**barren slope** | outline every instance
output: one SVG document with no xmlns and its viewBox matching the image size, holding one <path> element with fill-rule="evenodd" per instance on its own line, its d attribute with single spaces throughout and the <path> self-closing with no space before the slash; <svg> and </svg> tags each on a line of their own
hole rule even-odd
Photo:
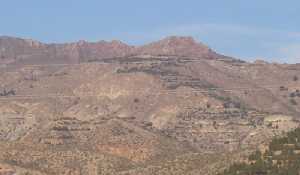
<svg viewBox="0 0 300 175">
<path fill-rule="evenodd" d="M 208 47 L 189 38 L 181 37 L 171 37 L 140 47 L 132 47 L 117 41 L 92 43 L 82 42 L 67 44 L 45 44 L 35 41 L 4 37 L 0 37 L 1 72 L 0 79 L 1 84 L 0 93 L 0 169 L 3 165 L 3 171 L 17 172 L 18 174 L 91 174 L 183 174 L 212 173 L 225 166 L 223 162 L 230 162 L 237 159 L 267 142 L 272 136 L 297 127 L 300 109 L 300 79 L 300 65 L 287 65 L 263 63 L 249 63 L 217 54 Z"/>
</svg>

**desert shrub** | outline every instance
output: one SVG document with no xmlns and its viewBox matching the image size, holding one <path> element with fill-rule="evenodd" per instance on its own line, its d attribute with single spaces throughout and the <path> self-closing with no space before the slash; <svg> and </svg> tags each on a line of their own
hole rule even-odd
<svg viewBox="0 0 300 175">
<path fill-rule="evenodd" d="M 294 81 L 298 81 L 299 80 L 298 76 L 294 76 L 293 79 Z"/>
<path fill-rule="evenodd" d="M 298 105 L 297 101 L 294 99 L 290 99 L 290 103 L 293 105 Z"/>
<path fill-rule="evenodd" d="M 285 91 L 289 89 L 283 86 L 280 86 L 280 91 Z"/>
<path fill-rule="evenodd" d="M 257 150 L 256 152 L 250 155 L 248 159 L 251 161 L 260 159 L 262 155 L 260 151 Z"/>
<path fill-rule="evenodd" d="M 295 92 L 297 97 L 300 97 L 300 90 L 297 89 Z"/>
<path fill-rule="evenodd" d="M 292 92 L 294 93 L 290 93 L 290 97 L 292 98 L 296 97 L 296 93 Z"/>
<path fill-rule="evenodd" d="M 16 95 L 16 91 L 12 89 L 8 91 L 5 89 L 4 88 L 3 92 L 0 93 L 0 96 L 7 96 L 12 95 Z"/>
<path fill-rule="evenodd" d="M 207 103 L 206 106 L 206 108 L 209 108 L 207 109 L 211 108 L 211 104 L 209 103 Z"/>
<path fill-rule="evenodd" d="M 234 107 L 237 108 L 241 108 L 241 104 L 239 103 L 234 103 Z"/>
</svg>

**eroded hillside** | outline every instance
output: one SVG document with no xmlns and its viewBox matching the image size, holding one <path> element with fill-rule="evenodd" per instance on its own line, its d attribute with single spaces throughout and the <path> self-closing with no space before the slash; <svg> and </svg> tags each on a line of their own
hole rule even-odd
<svg viewBox="0 0 300 175">
<path fill-rule="evenodd" d="M 118 41 L 93 43 L 82 42 L 67 44 L 45 44 L 34 41 L 2 37 L 0 44 L 1 65 L 0 114 L 0 171 L 15 174 L 91 174 L 142 174 L 211 174 L 225 167 L 225 163 L 236 161 L 259 147 L 268 143 L 272 136 L 278 135 L 297 127 L 300 110 L 300 65 L 274 64 L 257 62 L 250 63 L 217 54 L 206 46 L 195 42 L 190 38 L 173 37 L 141 47 L 132 47 Z"/>
</svg>

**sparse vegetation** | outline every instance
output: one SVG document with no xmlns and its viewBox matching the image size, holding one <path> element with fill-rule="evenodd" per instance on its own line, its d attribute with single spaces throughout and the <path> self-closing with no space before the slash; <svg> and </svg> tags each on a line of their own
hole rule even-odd
<svg viewBox="0 0 300 175">
<path fill-rule="evenodd" d="M 207 103 L 206 106 L 207 109 L 211 108 L 211 104 L 209 103 Z"/>
<path fill-rule="evenodd" d="M 293 131 L 287 133 L 286 136 L 279 138 L 274 138 L 270 143 L 268 148 L 264 153 L 258 150 L 254 153 L 248 157 L 248 160 L 243 162 L 234 164 L 224 171 L 223 175 L 259 175 L 263 174 L 268 175 L 298 175 L 300 172 L 300 128 L 298 128 Z"/>
<path fill-rule="evenodd" d="M 293 93 L 290 93 L 290 97 L 292 98 L 296 97 L 296 95 L 293 91 Z"/>
<path fill-rule="evenodd" d="M 290 103 L 293 105 L 298 105 L 297 101 L 294 99 L 290 99 Z"/>
<path fill-rule="evenodd" d="M 300 91 L 298 89 L 293 92 L 291 92 L 289 96 L 291 97 L 289 98 L 293 98 L 300 97 Z"/>
<path fill-rule="evenodd" d="M 299 80 L 298 76 L 294 76 L 293 79 L 294 81 L 298 81 Z"/>
<path fill-rule="evenodd" d="M 16 94 L 15 90 L 12 89 L 8 91 L 5 89 L 0 93 L 0 96 L 8 96 L 13 95 L 11 96 L 15 95 L 16 95 Z"/>
<path fill-rule="evenodd" d="M 280 91 L 287 91 L 288 89 L 288 88 L 284 86 L 280 86 Z"/>
</svg>

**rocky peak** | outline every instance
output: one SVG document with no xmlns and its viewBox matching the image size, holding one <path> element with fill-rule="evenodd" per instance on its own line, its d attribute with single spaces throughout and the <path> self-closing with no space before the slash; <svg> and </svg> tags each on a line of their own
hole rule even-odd
<svg viewBox="0 0 300 175">
<path fill-rule="evenodd" d="M 180 56 L 199 57 L 207 57 L 211 56 L 214 52 L 207 46 L 201 43 L 197 42 L 191 37 L 187 37 L 171 36 L 159 41 L 151 43 L 147 45 L 138 48 L 137 51 L 140 54 L 161 55 L 175 55 Z"/>
<path fill-rule="evenodd" d="M 13 45 L 17 45 L 17 44 L 26 46 L 31 47 L 38 47 L 44 45 L 44 44 L 38 41 L 30 39 L 25 39 L 12 37 L 6 36 L 0 36 L 0 43 L 3 45 L 7 45 L 11 44 L 13 47 Z"/>
<path fill-rule="evenodd" d="M 29 45 L 30 47 L 37 48 L 44 46 L 44 44 L 38 41 L 30 39 L 25 39 L 25 41 L 24 39 L 25 43 Z"/>
<path fill-rule="evenodd" d="M 157 42 L 157 43 L 164 44 L 172 46 L 177 45 L 195 45 L 199 44 L 193 39 L 195 38 L 189 37 L 175 36 L 171 36 L 169 37 L 168 37 Z"/>
<path fill-rule="evenodd" d="M 191 37 L 184 37 L 174 36 L 168 37 L 159 41 L 148 44 L 147 45 L 134 47 L 117 40 L 108 41 L 88 42 L 84 40 L 81 40 L 77 42 L 61 44 L 45 44 L 34 40 L 0 36 L 0 54 L 1 58 L 5 58 L 6 60 L 17 61 L 24 58 L 30 63 L 35 62 L 41 63 L 46 62 L 52 63 L 56 62 L 63 63 L 73 63 L 79 60 L 84 62 L 94 60 L 100 60 L 106 58 L 122 57 L 130 55 L 139 55 L 162 56 L 184 56 L 196 58 L 201 58 L 212 59 L 218 57 L 219 55 L 212 51 L 208 46 L 196 41 Z"/>
<path fill-rule="evenodd" d="M 262 59 L 257 59 L 254 61 L 254 64 L 264 65 L 269 63 L 268 62 Z"/>
<path fill-rule="evenodd" d="M 76 43 L 75 44 L 79 46 L 84 46 L 82 45 L 88 44 L 88 42 L 84 40 L 80 40 Z"/>
</svg>

